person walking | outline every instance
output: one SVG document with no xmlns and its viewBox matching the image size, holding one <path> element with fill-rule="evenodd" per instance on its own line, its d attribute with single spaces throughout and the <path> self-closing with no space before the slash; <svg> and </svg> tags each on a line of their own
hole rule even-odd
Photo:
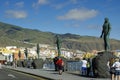
<svg viewBox="0 0 120 80">
<path fill-rule="evenodd" d="M 15 57 L 15 60 L 13 62 L 13 68 L 16 68 L 17 66 L 17 59 Z"/>
<path fill-rule="evenodd" d="M 2 66 L 0 62 L 0 69 L 2 69 Z"/>
<path fill-rule="evenodd" d="M 120 80 L 120 65 L 119 58 L 116 58 L 115 61 L 112 66 L 113 67 L 115 68 L 115 80 Z M 114 79 L 113 78 L 113 80 L 114 80 Z"/>
<path fill-rule="evenodd" d="M 60 58 L 59 58 L 56 63 L 58 67 L 59 73 L 59 75 L 62 75 L 63 70 L 64 66 L 64 61 Z"/>
<path fill-rule="evenodd" d="M 90 76 L 91 68 L 91 63 L 90 58 L 88 58 L 87 63 L 87 76 L 89 77 Z"/>
<path fill-rule="evenodd" d="M 114 80 L 115 76 L 115 68 L 113 67 L 112 66 L 115 61 L 115 58 L 110 58 L 110 59 L 107 64 L 109 69 L 111 70 L 109 70 L 111 75 L 111 80 Z"/>
<path fill-rule="evenodd" d="M 58 67 L 56 63 L 58 59 L 58 57 L 56 57 L 53 59 L 55 70 L 56 71 L 58 71 Z"/>
<path fill-rule="evenodd" d="M 81 59 L 82 63 L 82 70 L 81 68 L 82 72 L 82 75 L 85 76 L 87 75 L 87 61 L 84 57 L 82 61 Z"/>
</svg>

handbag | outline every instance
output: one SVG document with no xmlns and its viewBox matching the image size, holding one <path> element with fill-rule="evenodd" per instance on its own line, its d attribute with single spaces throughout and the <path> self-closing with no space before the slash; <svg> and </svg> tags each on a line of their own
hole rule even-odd
<svg viewBox="0 0 120 80">
<path fill-rule="evenodd" d="M 115 67 L 111 67 L 110 69 L 110 73 L 113 74 L 115 73 Z"/>
</svg>

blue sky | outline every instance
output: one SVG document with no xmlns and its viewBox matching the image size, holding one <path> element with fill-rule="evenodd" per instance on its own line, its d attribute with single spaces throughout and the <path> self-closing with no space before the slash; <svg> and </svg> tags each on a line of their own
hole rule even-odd
<svg viewBox="0 0 120 80">
<path fill-rule="evenodd" d="M 45 31 L 50 32 L 62 34 L 68 33 L 77 34 L 83 36 L 85 35 L 90 36 L 94 36 L 98 37 L 101 35 L 102 27 L 104 20 L 105 17 L 108 17 L 111 24 L 112 29 L 111 31 L 110 38 L 112 38 L 120 40 L 120 21 L 120 0 L 0 0 L 0 22 L 3 22 L 15 25 L 20 26 L 24 28 L 35 29 L 37 29 L 41 31 Z"/>
</svg>

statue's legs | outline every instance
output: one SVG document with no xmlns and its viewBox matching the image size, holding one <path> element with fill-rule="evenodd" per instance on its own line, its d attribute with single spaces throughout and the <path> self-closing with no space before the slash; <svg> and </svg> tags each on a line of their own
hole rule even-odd
<svg viewBox="0 0 120 80">
<path fill-rule="evenodd" d="M 110 44 L 109 37 L 108 35 L 106 40 L 107 40 L 106 44 L 107 42 L 107 50 L 110 50 Z"/>
<path fill-rule="evenodd" d="M 59 47 L 58 49 L 58 57 L 62 56 L 61 55 L 61 52 Z"/>
<path fill-rule="evenodd" d="M 104 36 L 104 47 L 106 51 L 110 50 L 109 37 L 110 36 Z"/>
</svg>

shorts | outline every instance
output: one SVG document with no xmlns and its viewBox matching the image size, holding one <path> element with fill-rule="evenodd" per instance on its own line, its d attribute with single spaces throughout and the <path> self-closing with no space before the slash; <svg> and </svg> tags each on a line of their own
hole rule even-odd
<svg viewBox="0 0 120 80">
<path fill-rule="evenodd" d="M 62 66 L 58 66 L 59 71 L 60 70 L 63 70 L 64 67 Z"/>
<path fill-rule="evenodd" d="M 82 67 L 82 71 L 86 71 L 88 69 L 86 67 Z"/>
<path fill-rule="evenodd" d="M 120 70 L 115 70 L 115 75 L 120 75 Z"/>
</svg>

